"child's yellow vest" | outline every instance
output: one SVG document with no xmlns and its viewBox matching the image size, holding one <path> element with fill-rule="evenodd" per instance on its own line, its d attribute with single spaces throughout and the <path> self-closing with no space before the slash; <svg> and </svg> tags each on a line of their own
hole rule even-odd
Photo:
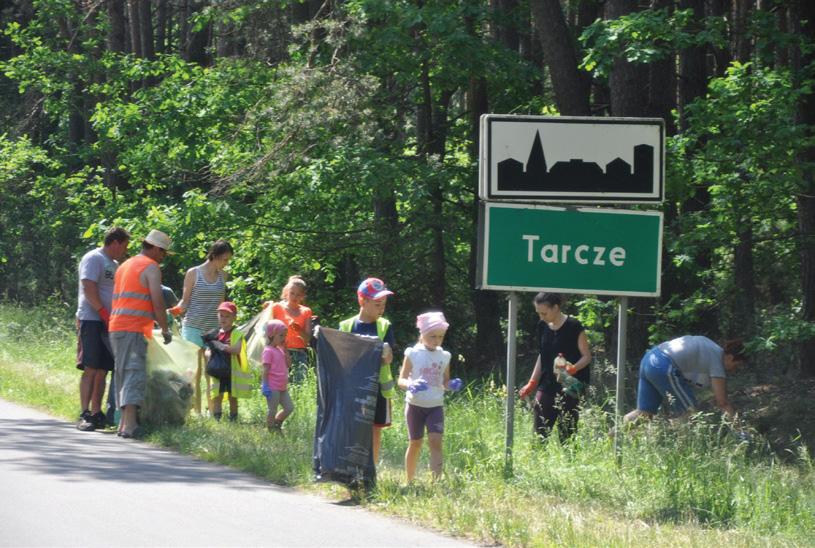
<svg viewBox="0 0 815 548">
<path fill-rule="evenodd" d="M 230 396 L 237 398 L 245 398 L 253 396 L 253 387 L 254 375 L 250 370 L 246 352 L 246 343 L 244 339 L 239 355 L 231 355 L 231 391 Z M 239 329 L 235 328 L 231 331 L 230 345 L 234 346 L 238 340 L 243 340 L 243 335 Z M 213 394 L 217 397 L 220 388 L 218 379 L 212 378 L 213 382 L 212 387 Z"/>
<path fill-rule="evenodd" d="M 389 364 L 381 364 L 379 375 L 380 390 L 383 397 L 389 399 L 393 398 L 396 395 L 395 390 L 395 384 Z M 376 320 L 376 324 L 377 336 L 383 341 L 390 324 L 389 320 L 381 317 Z M 358 315 L 342 321 L 339 325 L 339 330 L 351 334 L 355 319 L 359 317 Z"/>
</svg>

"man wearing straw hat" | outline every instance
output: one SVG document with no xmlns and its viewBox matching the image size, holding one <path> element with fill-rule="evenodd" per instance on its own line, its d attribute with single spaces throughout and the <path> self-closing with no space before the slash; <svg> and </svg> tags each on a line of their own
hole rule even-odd
<svg viewBox="0 0 815 548">
<path fill-rule="evenodd" d="M 112 309 L 109 325 L 110 338 L 116 364 L 115 371 L 116 401 L 121 413 L 118 435 L 124 438 L 131 438 L 139 435 L 136 413 L 138 407 L 143 404 L 146 385 L 146 367 L 147 339 L 152 337 L 153 321 L 159 324 L 166 345 L 173 339 L 167 323 L 165 311 L 166 307 L 162 291 L 160 263 L 168 254 L 171 243 L 169 235 L 157 230 L 152 230 L 143 240 L 141 253 L 127 260 L 117 269 L 114 282 Z"/>
</svg>

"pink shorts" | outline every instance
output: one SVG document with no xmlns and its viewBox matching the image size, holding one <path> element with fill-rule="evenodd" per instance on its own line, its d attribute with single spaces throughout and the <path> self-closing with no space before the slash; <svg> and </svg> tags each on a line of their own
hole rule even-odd
<svg viewBox="0 0 815 548">
<path fill-rule="evenodd" d="M 409 440 L 418 440 L 423 439 L 425 427 L 428 433 L 435 433 L 442 434 L 444 431 L 444 412 L 442 406 L 431 407 L 427 408 L 409 404 L 406 404 L 405 411 L 405 415 L 408 428 Z"/>
</svg>

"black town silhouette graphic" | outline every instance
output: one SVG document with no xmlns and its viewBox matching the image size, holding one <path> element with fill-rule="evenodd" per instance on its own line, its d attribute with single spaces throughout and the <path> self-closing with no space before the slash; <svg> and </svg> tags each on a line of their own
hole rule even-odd
<svg viewBox="0 0 815 548">
<path fill-rule="evenodd" d="M 499 191 L 528 191 L 597 192 L 648 193 L 653 192 L 654 147 L 644 144 L 633 146 L 633 172 L 630 164 L 618 157 L 605 165 L 605 172 L 597 163 L 576 159 L 556 162 L 548 170 L 539 131 L 537 131 L 524 170 L 524 164 L 512 157 L 497 163 L 497 186 Z"/>
</svg>

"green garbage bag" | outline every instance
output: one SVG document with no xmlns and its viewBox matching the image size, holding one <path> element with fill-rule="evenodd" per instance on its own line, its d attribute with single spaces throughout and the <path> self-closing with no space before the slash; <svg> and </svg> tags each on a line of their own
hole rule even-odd
<svg viewBox="0 0 815 548">
<path fill-rule="evenodd" d="M 162 338 L 159 330 L 155 330 L 153 337 L 148 340 L 146 364 L 147 368 L 147 378 L 145 400 L 140 412 L 140 421 L 150 426 L 183 425 L 192 405 L 194 375 L 196 370 L 198 347 L 194 344 L 177 337 L 168 346 L 160 342 Z"/>
<path fill-rule="evenodd" d="M 265 325 L 271 318 L 272 306 L 270 305 L 264 309 L 245 324 L 239 327 L 240 331 L 245 334 L 247 357 L 251 365 L 257 368 L 262 367 L 262 355 L 265 344 Z"/>
</svg>

